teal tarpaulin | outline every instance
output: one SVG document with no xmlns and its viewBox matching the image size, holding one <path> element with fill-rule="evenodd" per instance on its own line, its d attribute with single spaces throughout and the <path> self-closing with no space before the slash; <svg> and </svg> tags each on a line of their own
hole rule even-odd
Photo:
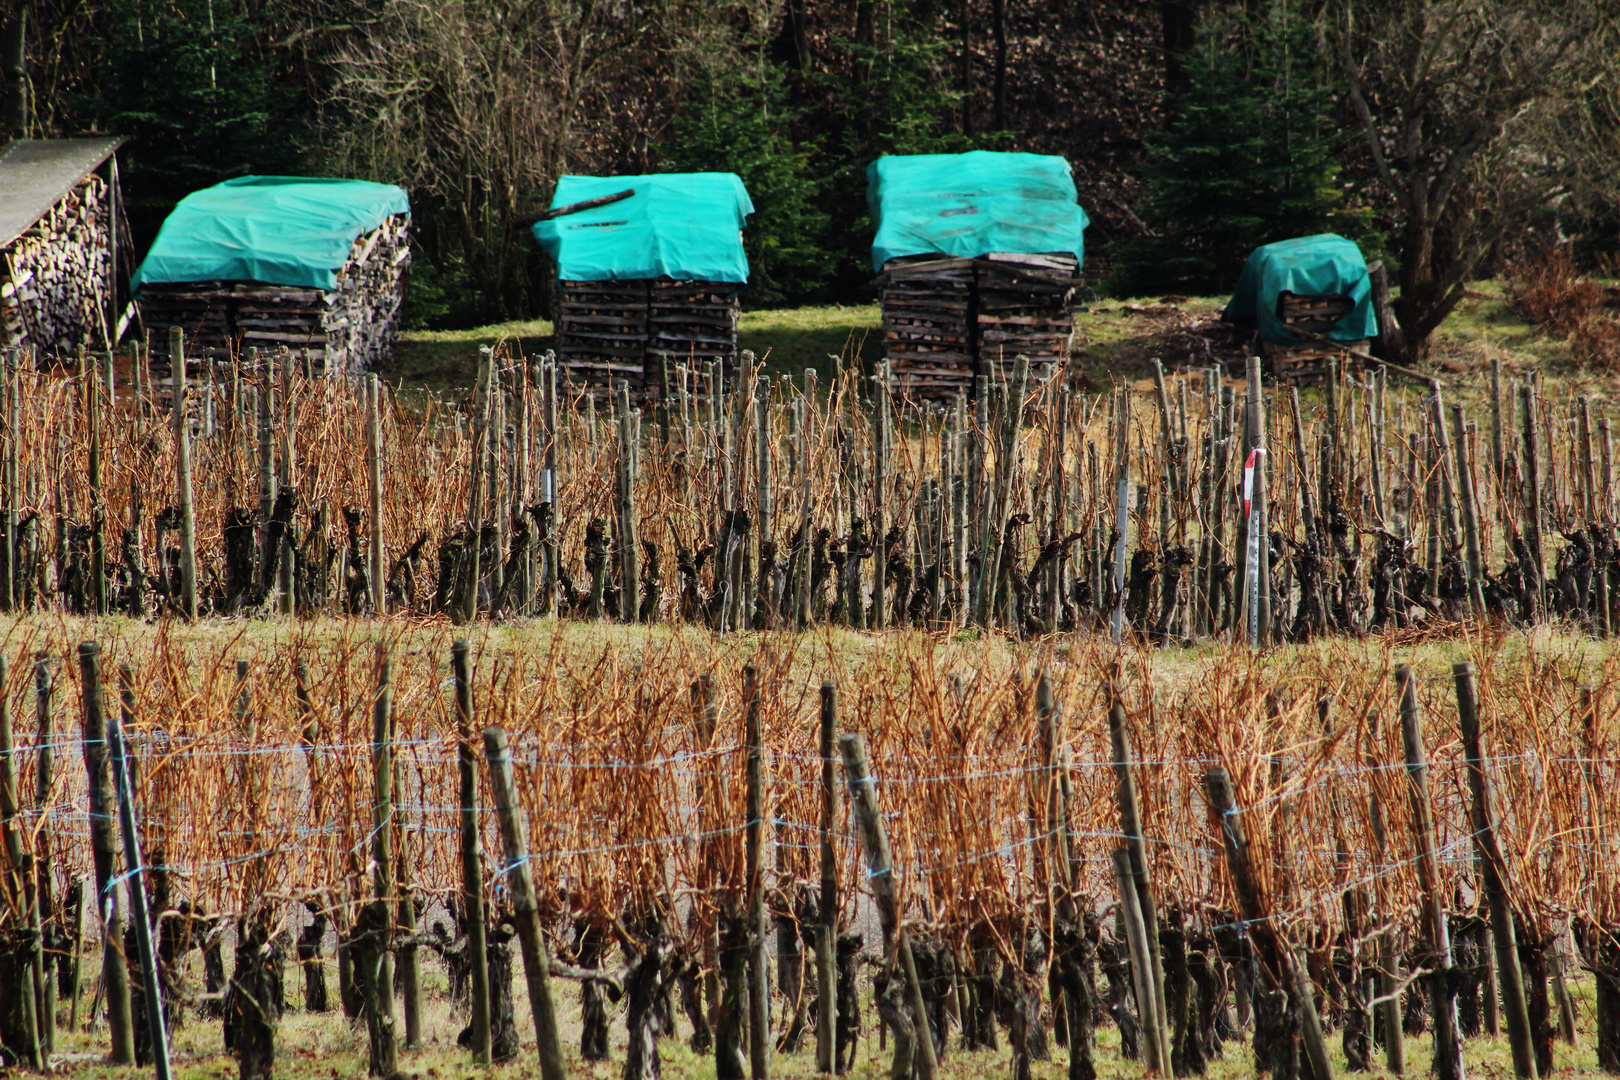
<svg viewBox="0 0 1620 1080">
<path fill-rule="evenodd" d="M 1370 297 L 1371 290 L 1366 263 L 1357 244 L 1335 234 L 1322 234 L 1269 244 L 1255 249 L 1248 258 L 1233 296 L 1222 316 L 1229 321 L 1256 325 L 1264 341 L 1279 345 L 1299 345 L 1303 341 L 1285 326 L 1278 317 L 1278 297 L 1283 292 L 1312 297 L 1348 296 L 1354 307 L 1330 329 L 1327 336 L 1338 342 L 1354 342 L 1376 337 L 1378 332 Z"/>
<path fill-rule="evenodd" d="M 743 284 L 749 279 L 740 231 L 754 207 L 740 177 L 731 173 L 670 174 L 610 177 L 565 176 L 559 180 L 551 207 L 560 207 L 633 189 L 635 194 L 627 199 L 535 224 L 532 231 L 538 242 L 557 264 L 559 279 L 571 281 L 639 280 L 663 277 Z"/>
<path fill-rule="evenodd" d="M 868 202 L 875 229 L 872 253 L 874 271 L 881 272 L 885 263 L 896 257 L 929 254 L 973 258 L 992 253 L 1034 254 L 1067 252 L 1083 260 L 1083 233 L 1090 221 L 1077 202 L 1077 193 L 1067 161 L 1060 156 L 974 151 L 970 153 L 882 157 L 868 166 Z"/>
<path fill-rule="evenodd" d="M 134 290 L 149 282 L 254 281 L 277 285 L 332 290 L 355 240 L 391 216 L 410 213 L 408 194 L 398 186 L 356 180 L 284 177 L 246 176 L 186 195 L 166 219 L 148 254 L 131 281 Z"/>
</svg>

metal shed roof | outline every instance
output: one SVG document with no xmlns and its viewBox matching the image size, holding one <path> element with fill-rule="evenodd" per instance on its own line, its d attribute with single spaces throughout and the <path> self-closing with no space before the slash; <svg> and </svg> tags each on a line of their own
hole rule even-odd
<svg viewBox="0 0 1620 1080">
<path fill-rule="evenodd" d="M 94 137 L 56 140 L 18 140 L 11 143 L 0 154 L 0 248 L 5 248 L 43 216 L 71 189 L 111 156 L 124 139 L 116 137 Z"/>
</svg>

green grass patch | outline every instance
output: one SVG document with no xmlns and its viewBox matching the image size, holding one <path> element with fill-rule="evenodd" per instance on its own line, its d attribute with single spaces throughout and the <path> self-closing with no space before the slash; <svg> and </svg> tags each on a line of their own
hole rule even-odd
<svg viewBox="0 0 1620 1080">
<path fill-rule="evenodd" d="M 881 315 L 878 304 L 845 307 L 841 305 L 743 312 L 739 329 L 740 348 L 751 350 L 764 361 L 768 373 L 798 376 L 807 367 L 815 368 L 824 385 L 837 366 L 833 358 L 838 357 L 846 361 L 874 361 L 882 356 Z"/>
</svg>

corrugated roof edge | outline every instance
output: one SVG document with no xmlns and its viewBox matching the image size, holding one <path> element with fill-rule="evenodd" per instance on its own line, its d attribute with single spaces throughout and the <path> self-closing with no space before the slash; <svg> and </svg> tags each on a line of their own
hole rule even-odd
<svg viewBox="0 0 1620 1080">
<path fill-rule="evenodd" d="M 127 139 L 121 137 L 107 137 L 46 140 L 14 140 L 0 152 L 0 248 L 7 247 L 48 212 L 65 194 L 112 156 Z"/>
</svg>

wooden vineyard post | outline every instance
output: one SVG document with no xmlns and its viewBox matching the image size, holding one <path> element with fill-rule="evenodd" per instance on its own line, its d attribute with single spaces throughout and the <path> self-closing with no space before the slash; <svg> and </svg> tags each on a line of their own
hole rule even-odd
<svg viewBox="0 0 1620 1080">
<path fill-rule="evenodd" d="M 1171 1058 L 1170 1033 L 1165 1027 L 1168 1011 L 1159 941 L 1156 905 L 1148 870 L 1145 843 L 1141 827 L 1139 802 L 1134 779 L 1124 705 L 1117 683 L 1110 681 L 1106 687 L 1109 704 L 1108 720 L 1116 781 L 1116 798 L 1135 894 L 1135 905 L 1140 913 L 1145 948 L 1142 959 L 1146 966 L 1144 984 L 1151 993 L 1143 1008 L 1143 1020 L 1145 1029 L 1150 1014 L 1157 1031 L 1158 1045 L 1149 1057 L 1167 1065 Z M 1131 906 L 1127 898 L 1121 897 L 1128 913 Z"/>
<path fill-rule="evenodd" d="M 1115 455 L 1116 461 L 1115 526 L 1116 534 L 1113 553 L 1111 581 L 1113 608 L 1110 615 L 1110 640 L 1117 644 L 1122 639 L 1125 602 L 1125 583 L 1128 554 L 1127 541 L 1131 487 L 1129 464 L 1129 436 L 1130 390 L 1127 385 L 1119 391 L 1118 401 Z"/>
<path fill-rule="evenodd" d="M 1205 785 L 1211 808 L 1218 822 L 1228 868 L 1244 919 L 1247 923 L 1262 969 L 1292 996 L 1313 1080 L 1332 1080 L 1333 1073 L 1325 1036 L 1315 1004 L 1314 994 L 1306 973 L 1267 910 L 1252 872 L 1248 841 L 1240 812 L 1236 809 L 1230 776 L 1224 768 L 1216 767 L 1205 774 Z"/>
<path fill-rule="evenodd" d="M 373 795 L 371 831 L 373 882 L 373 902 L 361 915 L 371 937 L 354 961 L 356 976 L 361 986 L 367 1020 L 372 1074 L 387 1077 L 393 1074 L 397 1051 L 393 1010 L 394 972 L 392 958 L 395 933 L 393 866 L 393 815 L 392 690 L 391 664 L 383 645 L 377 648 L 377 681 L 373 711 Z"/>
<path fill-rule="evenodd" d="M 768 571 L 765 562 L 775 523 L 771 465 L 773 441 L 770 411 L 770 380 L 762 375 L 757 381 L 754 423 L 756 438 L 756 511 L 755 530 L 758 540 L 759 572 L 765 575 Z M 779 615 L 772 604 L 768 581 L 762 579 L 763 593 L 756 607 L 756 613 L 763 613 L 764 621 L 757 626 L 762 629 L 776 629 Z"/>
<path fill-rule="evenodd" d="M 1263 648 L 1270 640 L 1271 608 L 1269 558 L 1269 517 L 1265 462 L 1267 455 L 1261 360 L 1257 355 L 1248 359 L 1246 405 L 1248 458 L 1245 462 L 1245 496 L 1250 502 L 1246 536 L 1248 556 L 1245 577 L 1250 645 L 1255 648 Z"/>
<path fill-rule="evenodd" d="M 481 574 L 480 565 L 484 463 L 487 444 L 493 365 L 493 357 L 485 356 L 480 365 L 474 401 L 471 466 L 469 481 L 468 510 L 465 533 L 467 541 L 460 559 L 459 575 L 460 580 L 459 593 L 452 603 L 452 617 L 459 624 L 469 624 L 477 618 L 478 596 Z"/>
<path fill-rule="evenodd" d="M 1165 1048 L 1167 1039 L 1160 1022 L 1152 976 L 1153 965 L 1145 931 L 1145 926 L 1131 869 L 1129 851 L 1121 846 L 1113 852 L 1116 882 L 1121 899 L 1120 910 L 1126 933 L 1142 1040 L 1149 1069 L 1162 1075 L 1169 1073 Z"/>
<path fill-rule="evenodd" d="M 1528 380 L 1520 387 L 1523 430 L 1523 451 L 1522 502 L 1524 517 L 1524 540 L 1530 560 L 1531 584 L 1531 610 L 1525 613 L 1527 621 L 1536 621 L 1545 603 L 1545 579 L 1542 552 L 1542 527 L 1543 515 L 1540 464 L 1536 427 L 1537 412 L 1535 386 Z"/>
<path fill-rule="evenodd" d="M 249 350 L 251 373 L 258 377 L 259 385 L 252 393 L 257 431 L 259 488 L 258 525 L 260 587 L 267 593 L 275 584 L 273 573 L 275 565 L 274 553 L 271 549 L 271 521 L 277 494 L 277 475 L 274 467 L 273 450 L 274 432 L 273 428 L 274 396 L 273 360 L 262 359 L 256 347 Z"/>
<path fill-rule="evenodd" d="M 639 560 L 634 487 L 638 465 L 638 422 L 631 409 L 628 386 L 622 383 L 619 390 L 619 439 L 617 469 L 617 496 L 619 547 L 621 562 L 621 590 L 620 611 L 623 622 L 633 623 L 638 621 L 638 602 Z"/>
<path fill-rule="evenodd" d="M 869 868 L 868 879 L 876 902 L 885 941 L 885 953 L 896 952 L 907 987 L 915 1035 L 916 1073 L 920 1080 L 935 1080 L 938 1067 L 925 1003 L 905 927 L 900 921 L 894 890 L 888 839 L 877 805 L 875 788 L 868 769 L 865 741 L 859 733 L 847 733 L 838 739 L 848 789 L 855 812 Z"/>
<path fill-rule="evenodd" d="M 1453 664 L 1459 720 L 1464 743 L 1472 802 L 1471 824 L 1488 908 L 1503 1012 L 1504 1010 L 1516 1076 L 1533 1080 L 1538 1074 L 1518 957 L 1512 906 L 1507 889 L 1506 863 L 1494 830 L 1496 817 L 1491 782 L 1484 763 L 1474 665 L 1467 661 Z"/>
<path fill-rule="evenodd" d="M 567 1073 L 552 996 L 550 978 L 550 959 L 544 939 L 528 854 L 527 830 L 520 808 L 506 732 L 497 725 L 485 728 L 483 739 L 502 836 L 505 858 L 503 874 L 511 891 L 538 1048 L 542 1080 L 565 1080 Z"/>
<path fill-rule="evenodd" d="M 769 984 L 766 949 L 766 912 L 761 851 L 763 832 L 763 742 L 759 674 L 753 664 L 744 668 L 745 698 L 747 703 L 745 736 L 747 750 L 746 777 L 745 867 L 748 916 L 749 1059 L 751 1076 L 757 1080 L 764 1080 L 769 1074 L 771 1043 L 769 1025 Z"/>
<path fill-rule="evenodd" d="M 833 837 L 836 824 L 834 755 L 834 739 L 837 711 L 837 690 L 832 680 L 823 680 L 820 690 L 820 720 L 821 796 L 819 837 L 820 887 L 816 944 L 817 992 L 818 997 L 816 1063 L 817 1073 L 827 1075 L 833 1074 L 836 1041 L 835 944 L 839 906 L 837 868 Z"/>
<path fill-rule="evenodd" d="M 189 423 L 186 408 L 186 365 L 184 335 L 181 327 L 173 326 L 170 332 L 170 352 L 172 372 L 172 424 L 176 450 L 177 496 L 180 518 L 180 562 L 182 597 L 182 616 L 191 621 L 198 617 L 195 541 L 195 529 Z"/>
<path fill-rule="evenodd" d="M 875 431 L 873 437 L 873 493 L 872 512 L 873 576 L 871 630 L 880 630 L 886 628 L 888 615 L 886 590 L 888 509 L 887 504 L 891 410 L 887 360 L 883 361 L 875 379 L 874 396 Z"/>
<path fill-rule="evenodd" d="M 403 761 L 398 755 L 393 755 L 395 828 L 399 841 L 395 853 L 397 873 L 395 882 L 397 919 L 395 930 L 397 937 L 395 964 L 405 1030 L 404 1045 L 407 1049 L 419 1049 L 421 1045 L 421 970 L 420 953 L 416 941 L 417 923 L 414 896 L 416 890 L 411 875 L 408 848 L 404 841 L 405 826 L 398 807 L 398 800 L 405 787 Z"/>
<path fill-rule="evenodd" d="M 90 436 L 87 467 L 91 502 L 91 565 L 90 598 L 96 615 L 107 615 L 107 579 L 105 549 L 105 526 L 106 506 L 102 484 L 102 415 L 105 410 L 110 415 L 110 406 L 104 410 L 101 389 L 97 380 L 89 379 L 84 384 L 87 406 L 86 410 Z"/>
<path fill-rule="evenodd" d="M 36 912 L 51 911 L 53 831 L 50 822 L 49 805 L 52 793 L 54 767 L 52 710 L 54 689 L 54 660 L 39 654 L 34 666 L 36 710 L 36 781 L 34 806 L 42 821 L 36 848 L 35 868 L 36 880 Z M 41 965 L 41 1001 L 43 1005 L 40 1028 L 46 1054 L 55 1053 L 57 982 L 52 973 L 53 965 L 48 962 Z M 55 963 L 59 965 L 63 962 L 59 957 Z"/>
<path fill-rule="evenodd" d="M 148 909 L 145 871 L 134 813 L 134 796 L 124 733 L 118 713 L 112 712 L 106 717 L 107 739 L 111 756 L 119 820 L 124 839 L 125 864 L 129 869 L 129 891 L 142 979 L 145 1006 L 144 1011 L 149 1030 L 156 1080 L 169 1080 L 171 1074 L 168 1041 L 159 982 L 158 959 L 152 935 L 152 925 Z M 126 710 L 130 707 L 132 695 L 126 688 L 125 695 Z"/>
<path fill-rule="evenodd" d="M 1447 551 L 1456 551 L 1461 545 L 1461 541 L 1457 512 L 1457 483 L 1452 471 L 1452 452 L 1443 408 L 1441 387 L 1438 381 L 1430 381 L 1432 414 L 1430 420 L 1436 470 L 1438 474 L 1441 519 L 1444 531 L 1443 536 Z"/>
<path fill-rule="evenodd" d="M 113 1063 L 132 1065 L 135 1061 L 128 977 L 122 950 L 123 921 L 119 911 L 114 870 L 116 843 L 113 834 L 114 807 L 111 780 L 108 774 L 106 716 L 99 643 L 85 642 L 79 646 L 84 722 L 83 748 L 88 782 L 92 850 L 98 903 L 103 929 L 103 974 L 111 1037 L 111 1056 Z"/>
<path fill-rule="evenodd" d="M 546 508 L 545 526 L 540 538 L 543 550 L 541 614 L 548 615 L 554 613 L 559 555 L 555 538 L 558 530 L 556 489 L 557 465 L 556 361 L 553 355 L 541 366 L 543 397 L 543 427 L 546 440 L 545 466 L 542 475 L 541 505 Z"/>
<path fill-rule="evenodd" d="M 797 563 L 796 580 L 793 593 L 795 600 L 795 628 L 801 630 L 808 628 L 814 615 L 811 594 L 813 539 L 812 535 L 814 502 L 810 485 L 807 481 L 809 468 L 808 451 L 810 445 L 809 423 L 816 410 L 816 390 L 815 369 L 806 367 L 804 371 L 804 389 L 800 407 L 801 423 L 797 426 L 798 452 L 801 485 L 803 489 L 800 525 L 801 548 Z"/>
<path fill-rule="evenodd" d="M 1403 1075 L 1405 1064 L 1404 1035 L 1398 985 L 1399 956 L 1393 937 L 1386 926 L 1377 943 L 1377 1003 L 1374 1009 L 1384 1037 L 1386 1068 L 1394 1075 Z M 1367 720 L 1367 746 L 1363 764 L 1374 780 L 1368 806 L 1374 849 L 1375 865 L 1383 869 L 1388 857 L 1388 834 L 1387 811 L 1375 779 L 1385 771 L 1384 762 L 1374 748 L 1378 745 L 1380 722 L 1378 710 L 1370 710 Z M 1381 918 L 1388 919 L 1385 875 L 1381 873 L 1375 881 Z"/>
<path fill-rule="evenodd" d="M 284 355 L 281 404 L 283 412 L 280 445 L 280 486 L 296 493 L 294 474 L 296 455 L 295 433 L 297 416 L 293 366 Z M 296 560 L 289 528 L 281 530 L 277 553 L 279 572 L 278 588 L 280 614 L 291 617 L 295 608 L 296 576 Z"/>
<path fill-rule="evenodd" d="M 382 404 L 383 390 L 376 374 L 369 373 L 366 382 L 367 410 L 367 456 L 369 475 L 370 522 L 371 526 L 369 556 L 373 614 L 379 616 L 387 614 L 387 585 L 385 577 L 383 522 Z"/>
<path fill-rule="evenodd" d="M 456 701 L 459 780 L 459 831 L 462 878 L 462 921 L 467 936 L 470 965 L 470 983 L 472 1051 L 476 1064 L 489 1064 L 491 1052 L 486 930 L 480 854 L 477 791 L 477 755 L 472 740 L 473 695 L 468 641 L 458 638 L 451 647 Z"/>
<path fill-rule="evenodd" d="M 1439 876 L 1439 859 L 1427 779 L 1428 768 L 1422 741 L 1422 723 L 1412 671 L 1404 664 L 1395 668 L 1411 804 L 1411 825 L 1417 856 L 1418 873 L 1424 896 L 1424 913 L 1435 972 L 1430 980 L 1435 1049 L 1434 1070 L 1441 1080 L 1460 1080 L 1464 1075 L 1460 1029 L 1455 990 L 1447 986 L 1453 964 L 1443 889 Z"/>
<path fill-rule="evenodd" d="M 1468 449 L 1467 427 L 1463 407 L 1459 402 L 1451 406 L 1454 439 L 1453 450 L 1466 553 L 1470 602 L 1476 612 L 1483 614 L 1485 607 L 1483 588 L 1483 564 L 1476 490 L 1471 459 Z"/>
<path fill-rule="evenodd" d="M 16 823 L 19 807 L 14 768 L 14 748 L 9 696 L 2 692 L 10 669 L 6 657 L 0 653 L 0 833 L 10 868 L 8 892 L 23 900 L 26 928 L 32 939 L 26 971 L 26 982 L 18 995 L 24 1044 L 21 1048 L 31 1069 L 42 1071 L 49 1067 L 48 1047 L 44 1029 L 48 1021 L 43 1012 L 39 926 L 39 897 L 34 885 L 34 862 L 30 853 L 24 851 Z"/>
</svg>

